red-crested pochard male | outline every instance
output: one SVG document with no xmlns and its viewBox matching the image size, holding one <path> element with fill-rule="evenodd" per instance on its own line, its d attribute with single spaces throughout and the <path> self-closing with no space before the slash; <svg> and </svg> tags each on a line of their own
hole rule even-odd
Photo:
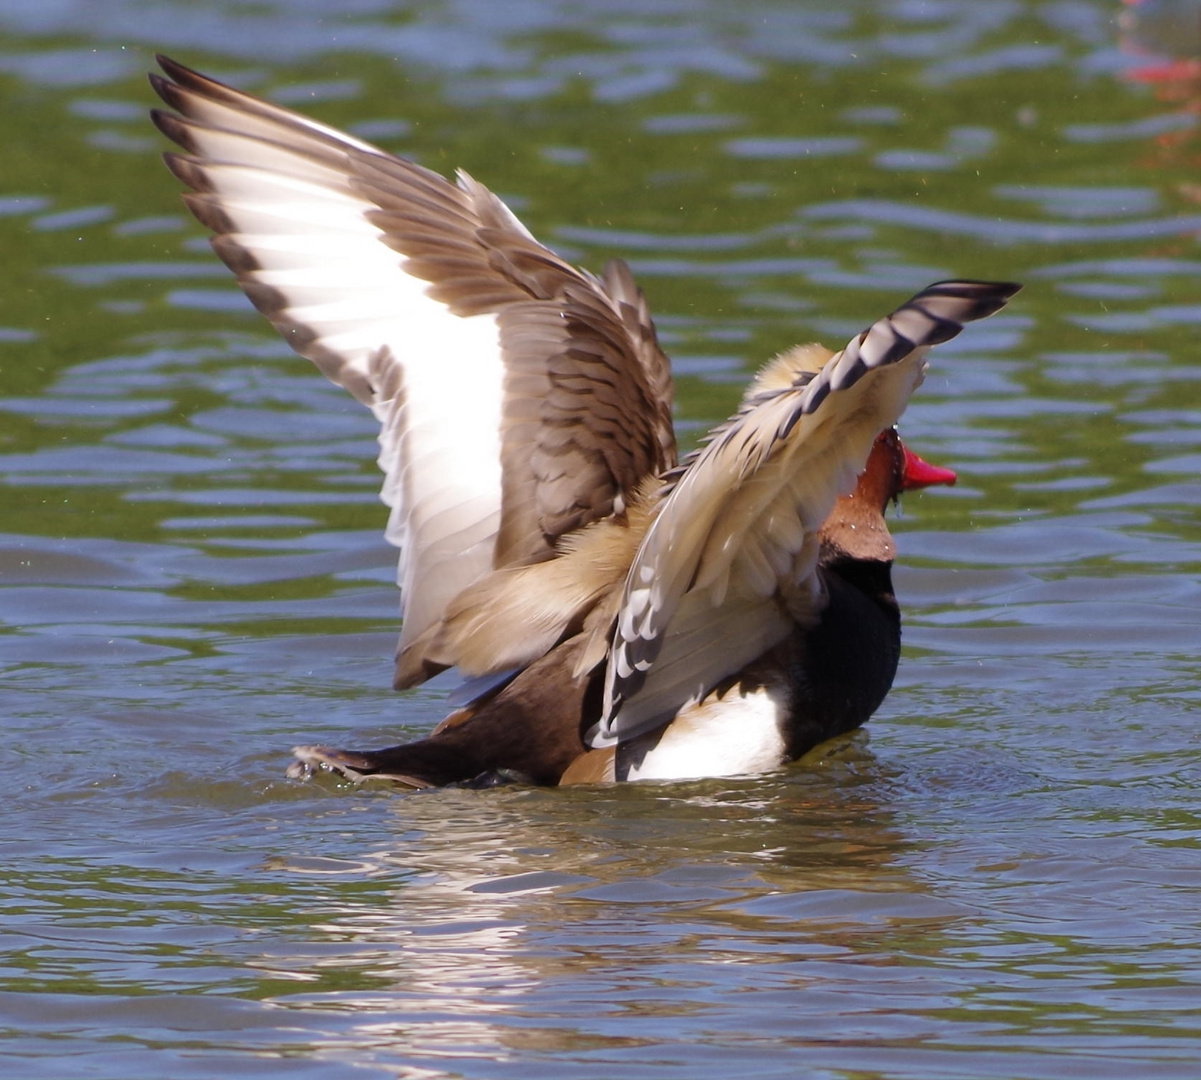
<svg viewBox="0 0 1201 1080">
<path fill-rule="evenodd" d="M 954 473 L 925 464 L 904 447 L 893 427 L 925 372 L 927 350 L 1003 307 L 1018 285 L 952 280 L 931 285 L 833 353 L 817 344 L 794 348 L 770 363 L 750 385 L 737 412 L 677 462 L 670 371 L 642 294 L 624 262 L 612 262 L 600 278 L 570 266 L 538 242 L 499 199 L 464 172 L 457 182 L 162 58 L 151 83 L 172 111 L 155 110 L 154 121 L 184 152 L 165 155 L 170 169 L 191 191 L 183 196 L 249 298 L 295 349 L 372 410 L 379 421 L 388 539 L 399 548 L 403 614 L 394 685 L 409 688 L 452 666 L 466 678 L 464 702 L 425 739 L 372 752 L 298 746 L 293 776 L 322 765 L 354 779 L 380 777 L 419 787 L 511 777 L 541 784 L 728 776 L 768 771 L 867 721 L 892 685 L 900 649 L 900 617 L 890 578 L 895 549 L 883 513 L 903 490 L 954 481 Z"/>
</svg>

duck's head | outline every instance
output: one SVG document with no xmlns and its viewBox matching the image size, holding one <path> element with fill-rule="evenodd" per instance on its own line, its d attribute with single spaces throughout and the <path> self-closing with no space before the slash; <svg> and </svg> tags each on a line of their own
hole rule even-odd
<svg viewBox="0 0 1201 1080">
<path fill-rule="evenodd" d="M 955 471 L 928 463 L 905 446 L 895 428 L 889 427 L 876 438 L 854 490 L 838 499 L 821 530 L 823 548 L 826 558 L 843 556 L 863 560 L 893 561 L 896 554 L 895 546 L 884 519 L 884 513 L 890 503 L 897 501 L 903 492 L 936 485 L 953 485 L 957 479 Z"/>
<path fill-rule="evenodd" d="M 896 501 L 903 492 L 937 485 L 954 486 L 958 476 L 953 470 L 929 463 L 905 446 L 895 428 L 888 428 L 878 436 L 869 455 L 864 471 L 859 478 L 856 490 L 863 499 L 870 491 L 876 494 L 882 512 L 890 501 Z"/>
</svg>

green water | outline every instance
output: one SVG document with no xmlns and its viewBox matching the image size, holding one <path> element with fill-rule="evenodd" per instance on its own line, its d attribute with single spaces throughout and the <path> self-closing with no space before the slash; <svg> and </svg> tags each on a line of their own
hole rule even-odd
<svg viewBox="0 0 1201 1080">
<path fill-rule="evenodd" d="M 537 0 L 351 4 L 0 0 L 0 719 L 9 792 L 0 826 L 0 1073 L 37 1080 L 245 1077 L 679 1078 L 1196 1076 L 1198 1065 L 1201 614 L 1201 373 L 1194 330 L 1201 321 L 1198 18 L 1188 2 L 864 3 Z M 894 690 L 863 736 L 782 774 L 750 781 L 563 792 L 521 789 L 400 794 L 282 778 L 294 742 L 382 744 L 425 731 L 445 713 L 443 686 L 397 696 L 388 689 L 398 613 L 369 417 L 292 355 L 242 299 L 183 210 L 145 111 L 154 103 L 144 76 L 157 49 L 446 171 L 461 166 L 508 199 L 536 235 L 584 266 L 627 257 L 647 292 L 678 374 L 679 424 L 688 442 L 729 411 L 755 367 L 796 340 L 837 344 L 928 282 L 953 275 L 1025 281 L 1012 307 L 939 350 L 901 429 L 922 456 L 959 470 L 960 485 L 907 499 L 896 525 L 906 650 Z"/>
</svg>

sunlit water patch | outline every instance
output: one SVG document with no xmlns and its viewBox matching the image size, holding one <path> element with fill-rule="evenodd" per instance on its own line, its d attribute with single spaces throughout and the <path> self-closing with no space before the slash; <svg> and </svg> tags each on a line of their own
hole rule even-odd
<svg viewBox="0 0 1201 1080">
<path fill-rule="evenodd" d="M 1183 2 L 880 4 L 474 2 L 352 5 L 335 13 L 291 0 L 257 4 L 0 3 L 6 161 L 0 196 L 5 258 L 0 338 L 0 697 L 11 789 L 2 831 L 10 868 L 0 889 L 0 1064 L 19 1077 L 500 1076 L 1195 1076 L 1198 1051 L 1196 876 L 1201 625 L 1199 278 L 1195 39 Z M 288 746 L 301 740 L 378 745 L 427 731 L 446 711 L 441 683 L 398 697 L 388 689 L 398 613 L 369 417 L 290 353 L 248 307 L 183 211 L 148 120 L 144 72 L 157 48 L 447 171 L 459 165 L 507 197 L 537 235 L 590 268 L 626 256 L 646 288 L 679 377 L 679 428 L 689 443 L 730 410 L 751 371 L 795 340 L 839 343 L 927 282 L 952 275 L 1025 281 L 1011 309 L 941 349 L 902 426 L 910 444 L 960 472 L 959 486 L 907 499 L 896 522 L 906 650 L 893 692 L 867 731 L 772 778 L 565 792 L 515 789 L 404 794 L 283 778 Z"/>
</svg>

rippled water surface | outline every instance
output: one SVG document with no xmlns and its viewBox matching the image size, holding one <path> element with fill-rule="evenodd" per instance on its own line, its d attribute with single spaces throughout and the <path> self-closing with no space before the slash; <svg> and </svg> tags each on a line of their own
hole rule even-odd
<svg viewBox="0 0 1201 1080">
<path fill-rule="evenodd" d="M 7 792 L 0 827 L 0 1073 L 41 1078 L 394 1077 L 1196 1077 L 1201 1056 L 1201 761 L 1201 374 L 1196 333 L 1201 320 L 1201 5 L 1195 3 L 602 0 L 407 2 L 0 0 L 0 719 Z M 908 499 L 896 524 L 906 649 L 896 687 L 867 732 L 781 774 L 751 781 L 564 791 L 520 789 L 399 794 L 282 778 L 293 741 L 382 743 L 427 730 L 445 712 L 440 685 L 398 697 L 388 689 L 397 617 L 369 417 L 286 349 L 244 301 L 183 211 L 151 126 L 144 72 L 159 49 L 445 170 L 461 165 L 509 199 L 538 236 L 588 267 L 625 255 L 647 290 L 679 375 L 680 425 L 690 438 L 727 412 L 757 364 L 798 339 L 839 342 L 929 281 L 953 275 L 1026 281 L 1011 308 L 942 349 L 902 428 L 923 455 L 960 470 L 960 486 Z"/>
</svg>

